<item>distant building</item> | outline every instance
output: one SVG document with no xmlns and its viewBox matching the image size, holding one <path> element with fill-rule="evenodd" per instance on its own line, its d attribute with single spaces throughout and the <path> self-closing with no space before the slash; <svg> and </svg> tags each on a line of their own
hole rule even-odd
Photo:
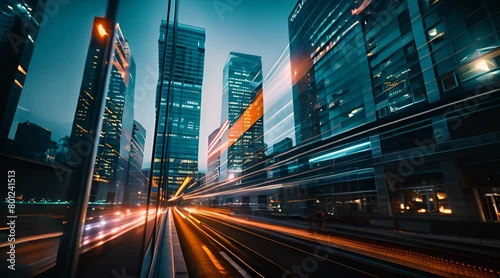
<svg viewBox="0 0 500 278">
<path fill-rule="evenodd" d="M 3 142 L 8 136 L 13 123 L 15 114 L 28 72 L 31 59 L 35 48 L 35 44 L 40 26 L 46 1 L 30 0 L 26 1 L 12 0 L 4 0 L 0 6 L 0 59 L 1 63 L 0 72 L 0 110 L 0 142 Z M 4 143 L 0 143 L 0 151 L 3 147 Z"/>
<path fill-rule="evenodd" d="M 19 122 L 15 136 L 15 141 L 17 145 L 17 149 L 20 155 L 24 157 L 43 161 L 47 160 L 49 146 L 53 145 L 55 143 L 51 139 L 51 131 L 36 124 L 28 122 L 20 123 Z"/>
<path fill-rule="evenodd" d="M 146 179 L 142 171 L 143 160 L 144 154 L 144 148 L 146 136 L 146 131 L 142 125 L 136 121 L 134 121 L 130 154 L 129 160 L 127 185 L 126 183 L 124 198 L 123 202 L 130 204 L 136 204 L 142 202 L 142 194 L 147 195 L 147 184 L 145 183 Z"/>
<path fill-rule="evenodd" d="M 166 183 L 166 196 L 174 194 L 188 176 L 193 179 L 198 176 L 198 152 L 202 96 L 202 91 L 205 56 L 205 29 L 178 23 L 175 38 L 173 38 L 174 23 L 168 23 L 169 29 L 168 35 L 173 36 L 166 39 L 167 29 L 167 22 L 163 20 L 160 27 L 159 48 L 159 63 L 161 72 L 162 59 L 165 53 L 167 61 L 164 70 L 164 76 L 159 77 L 157 92 L 157 100 L 160 100 L 160 107 L 156 107 L 160 118 L 154 156 L 153 183 L 154 187 Z M 175 63 L 172 73 L 170 63 Z M 175 58 L 171 56 L 175 53 Z M 162 90 L 163 94 L 159 95 Z"/>
<path fill-rule="evenodd" d="M 264 106 L 263 102 L 262 81 L 262 62 L 260 56 L 231 52 L 225 65 L 223 75 L 222 111 L 221 118 L 223 122 L 228 120 L 229 124 L 229 130 L 223 134 L 222 141 L 222 145 L 228 146 L 221 151 L 220 175 L 222 179 L 231 179 L 241 176 L 245 170 L 253 166 L 256 150 L 261 148 L 264 143 L 263 112 Z"/>
</svg>

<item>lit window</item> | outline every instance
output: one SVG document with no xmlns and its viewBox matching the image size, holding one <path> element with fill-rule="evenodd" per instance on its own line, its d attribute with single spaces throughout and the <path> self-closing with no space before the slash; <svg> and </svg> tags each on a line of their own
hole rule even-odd
<svg viewBox="0 0 500 278">
<path fill-rule="evenodd" d="M 27 73 L 21 65 L 18 65 L 18 70 L 25 75 L 27 74 Z"/>
<path fill-rule="evenodd" d="M 22 84 L 16 79 L 15 82 L 20 88 L 23 88 Z"/>
</svg>

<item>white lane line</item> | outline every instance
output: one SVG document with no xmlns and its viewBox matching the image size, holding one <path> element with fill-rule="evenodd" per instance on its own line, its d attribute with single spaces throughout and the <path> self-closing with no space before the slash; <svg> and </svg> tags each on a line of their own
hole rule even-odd
<svg viewBox="0 0 500 278">
<path fill-rule="evenodd" d="M 251 278 L 251 276 L 242 268 L 233 260 L 223 251 L 218 252 L 237 270 L 243 277 L 247 278 Z"/>
</svg>

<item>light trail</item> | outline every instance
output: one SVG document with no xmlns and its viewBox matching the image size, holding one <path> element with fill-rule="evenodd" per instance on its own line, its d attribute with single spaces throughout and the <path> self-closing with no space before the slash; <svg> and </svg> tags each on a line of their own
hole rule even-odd
<svg viewBox="0 0 500 278">
<path fill-rule="evenodd" d="M 485 266 L 473 265 L 462 262 L 425 254 L 424 253 L 386 246 L 378 243 L 372 243 L 343 238 L 338 236 L 329 235 L 329 236 L 313 234 L 303 229 L 288 227 L 279 225 L 248 220 L 206 210 L 195 209 L 188 212 L 207 217 L 214 221 L 230 226 L 232 225 L 226 223 L 234 223 L 250 228 L 259 228 L 265 230 L 276 232 L 323 243 L 344 250 L 383 260 L 416 269 L 421 269 L 441 276 L 462 277 L 469 276 L 482 277 L 498 277 L 500 271 Z M 247 232 L 254 234 L 252 231 Z M 234 228 L 241 229 L 239 227 Z"/>
</svg>

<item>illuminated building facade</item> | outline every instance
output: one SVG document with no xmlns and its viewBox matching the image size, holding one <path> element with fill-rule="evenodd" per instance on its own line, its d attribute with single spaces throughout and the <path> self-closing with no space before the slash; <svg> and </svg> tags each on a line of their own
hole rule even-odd
<svg viewBox="0 0 500 278">
<path fill-rule="evenodd" d="M 134 119 L 135 63 L 126 40 L 117 24 L 112 68 L 110 74 L 105 108 L 98 150 L 94 168 L 91 201 L 100 201 L 122 203 L 128 171 L 130 149 Z M 79 142 L 86 140 L 91 132 L 87 127 L 90 120 L 89 116 L 94 115 L 93 111 L 96 109 L 95 88 L 98 78 L 105 78 L 96 76 L 97 66 L 102 58 L 104 50 L 102 40 L 108 33 L 105 28 L 105 19 L 95 18 L 94 23 L 93 33 L 85 66 L 81 89 L 70 139 L 70 146 L 77 150 Z"/>
<path fill-rule="evenodd" d="M 168 191 L 167 195 L 173 195 L 187 177 L 194 179 L 198 176 L 198 155 L 201 109 L 202 90 L 205 54 L 205 29 L 183 24 L 177 24 L 175 42 L 173 36 L 174 32 L 169 31 L 166 41 L 166 21 L 163 21 L 160 28 L 159 49 L 159 55 L 160 73 L 163 58 L 166 50 L 166 60 L 163 78 L 160 75 L 157 91 L 157 105 L 160 99 L 160 107 L 157 107 L 157 111 L 160 115 L 156 147 L 154 155 L 153 184 L 158 186 L 162 178 L 166 177 L 165 183 L 167 184 Z M 173 73 L 170 66 L 170 61 L 174 61 Z M 169 30 L 173 30 L 173 23 L 169 23 Z M 165 168 L 160 168 L 163 157 Z M 160 95 L 160 86 L 163 86 L 163 95 Z M 175 57 L 172 56 L 175 50 Z M 170 98 L 166 96 L 170 94 Z"/>
<path fill-rule="evenodd" d="M 227 147 L 221 151 L 221 159 L 220 174 L 222 179 L 233 178 L 241 176 L 245 170 L 251 167 L 254 163 L 256 152 L 261 149 L 264 143 L 263 133 L 263 115 L 262 66 L 261 57 L 253 55 L 231 52 L 224 68 L 223 75 L 222 112 L 221 116 L 223 121 L 228 120 L 229 126 L 229 130 L 223 134 L 222 141 Z"/>
<path fill-rule="evenodd" d="M 27 74 L 34 49 L 43 14 L 46 1 L 36 1 L 38 0 L 25 1 L 5 0 L 0 5 L 0 60 L 2 65 L 0 69 L 0 110 L 0 139 L 2 143 L 8 136 L 11 128 Z"/>
<path fill-rule="evenodd" d="M 297 149 L 307 154 L 287 164 L 294 164 L 302 171 L 315 171 L 322 177 L 300 184 L 308 197 L 316 197 L 329 212 L 339 215 L 362 215 L 374 225 L 393 227 L 400 218 L 399 229 L 430 231 L 434 221 L 446 220 L 467 221 L 499 221 L 500 175 L 494 169 L 500 168 L 500 124 L 491 122 L 484 124 L 487 119 L 498 118 L 500 49 L 499 30 L 499 8 L 496 2 L 469 2 L 458 5 L 453 1 L 336 1 L 299 1 L 289 17 L 290 50 Z"/>
<path fill-rule="evenodd" d="M 97 102 L 96 98 L 97 90 L 96 86 L 102 78 L 107 78 L 104 76 L 98 75 L 98 67 L 104 57 L 105 39 L 111 32 L 108 21 L 104 18 L 95 17 L 92 30 L 92 33 L 85 63 L 81 87 L 77 104 L 70 137 L 68 144 L 70 148 L 76 150 L 78 145 L 83 141 L 88 140 L 93 131 L 90 130 L 90 123 L 92 115 L 96 114 L 96 108 Z M 69 157 L 69 163 L 77 163 L 77 161 L 70 161 L 74 158 Z"/>
</svg>

